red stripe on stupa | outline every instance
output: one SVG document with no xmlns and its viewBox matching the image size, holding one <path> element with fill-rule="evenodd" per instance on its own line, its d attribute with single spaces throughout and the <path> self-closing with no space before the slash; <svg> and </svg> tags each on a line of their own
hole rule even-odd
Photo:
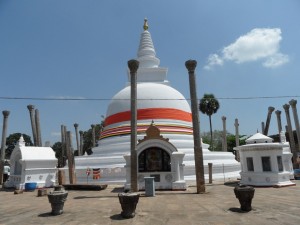
<svg viewBox="0 0 300 225">
<path fill-rule="evenodd" d="M 191 113 L 176 109 L 164 108 L 150 108 L 146 109 L 138 109 L 137 112 L 137 120 L 147 120 L 164 119 L 168 119 L 179 120 L 188 122 L 192 122 L 192 117 Z M 105 126 L 112 124 L 126 121 L 130 121 L 131 117 L 131 111 L 127 111 L 125 112 L 121 112 L 110 116 L 105 119 Z"/>
</svg>

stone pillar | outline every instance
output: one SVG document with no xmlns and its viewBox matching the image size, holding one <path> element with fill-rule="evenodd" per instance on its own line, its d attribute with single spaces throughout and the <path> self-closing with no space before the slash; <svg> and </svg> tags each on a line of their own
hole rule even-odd
<svg viewBox="0 0 300 225">
<path fill-rule="evenodd" d="M 297 112 L 296 103 L 297 105 L 297 100 L 292 99 L 292 100 L 289 101 L 289 103 L 291 106 L 293 113 L 294 121 L 296 129 L 297 137 L 298 148 L 297 150 L 299 153 L 300 143 L 300 131 L 299 120 Z"/>
<path fill-rule="evenodd" d="M 197 61 L 195 60 L 189 60 L 185 62 L 185 65 L 188 71 L 189 75 L 190 90 L 191 102 L 192 115 L 193 125 L 194 148 L 195 167 L 196 181 L 197 189 L 197 193 L 205 193 L 205 182 L 204 171 L 203 158 L 203 154 L 200 135 L 199 115 L 196 89 L 195 74 L 195 69 L 197 65 Z"/>
<path fill-rule="evenodd" d="M 92 130 L 92 145 L 94 148 L 96 144 L 94 143 L 96 143 L 95 140 L 95 125 L 92 124 L 91 126 Z"/>
<path fill-rule="evenodd" d="M 283 107 L 285 111 L 287 122 L 287 129 L 288 127 L 287 131 L 289 135 L 289 140 L 291 148 L 291 150 L 293 154 L 293 164 L 296 169 L 297 152 L 296 150 L 295 143 L 293 133 L 291 121 L 290 116 L 289 110 L 290 106 L 289 104 L 285 104 L 284 106 L 283 104 Z"/>
<path fill-rule="evenodd" d="M 224 116 L 222 116 L 223 128 L 223 136 L 222 134 L 223 138 L 222 144 L 222 149 L 223 151 L 227 151 L 227 141 L 226 126 L 226 117 Z"/>
<path fill-rule="evenodd" d="M 61 147 L 62 145 L 61 153 L 61 157 L 59 159 L 59 165 L 60 167 L 64 167 L 65 166 L 65 162 L 66 148 L 66 127 L 63 125 L 61 125 Z"/>
<path fill-rule="evenodd" d="M 208 163 L 208 167 L 209 179 L 209 183 L 212 184 L 212 169 L 213 163 Z"/>
<path fill-rule="evenodd" d="M 79 151 L 80 155 L 83 155 L 83 131 L 79 131 L 80 137 L 80 153 Z"/>
<path fill-rule="evenodd" d="M 29 111 L 30 115 L 32 130 L 33 139 L 34 143 L 34 146 L 37 146 L 37 139 L 36 128 L 34 114 L 34 107 L 36 106 L 32 105 L 28 105 L 27 107 Z"/>
<path fill-rule="evenodd" d="M 42 142 L 41 133 L 40 122 L 40 118 L 39 111 L 37 108 L 35 111 L 35 122 L 36 128 L 37 142 L 37 146 L 43 147 L 42 146 Z"/>
<path fill-rule="evenodd" d="M 79 157 L 81 155 L 80 152 L 79 138 L 78 135 L 78 125 L 76 122 L 74 125 L 76 138 L 77 150 Z"/>
<path fill-rule="evenodd" d="M 262 134 L 263 134 L 265 129 L 265 125 L 264 122 L 261 122 Z"/>
<path fill-rule="evenodd" d="M 235 127 L 235 135 L 236 147 L 239 146 L 239 125 L 238 120 L 236 117 L 234 125 Z"/>
<path fill-rule="evenodd" d="M 281 112 L 282 111 L 279 110 L 275 111 L 275 113 L 277 117 L 278 131 L 280 137 L 280 134 L 282 130 L 281 116 Z"/>
<path fill-rule="evenodd" d="M 131 140 L 131 152 L 130 150 L 131 156 L 131 186 L 131 192 L 136 192 L 138 191 L 137 170 L 137 155 L 136 151 L 137 137 L 137 71 L 139 66 L 139 62 L 136 60 L 129 60 L 128 62 L 128 66 L 130 71 L 131 89 Z"/>
<path fill-rule="evenodd" d="M 8 117 L 10 113 L 10 111 L 4 110 L 6 111 L 2 111 L 3 117 L 3 124 L 2 135 L 1 152 L 0 170 L 0 184 L 3 184 L 3 177 L 4 169 L 5 157 L 6 139 L 7 133 Z"/>
<path fill-rule="evenodd" d="M 69 180 L 70 184 L 75 184 L 75 167 L 74 156 L 72 146 L 72 141 L 71 132 L 69 131 L 67 131 L 66 140 L 66 144 L 67 154 L 68 162 L 69 176 Z"/>
<path fill-rule="evenodd" d="M 275 108 L 270 106 L 269 108 L 268 106 L 268 112 L 267 116 L 266 125 L 264 131 L 264 133 L 263 134 L 267 136 L 268 134 L 269 127 L 272 113 L 275 109 Z"/>
</svg>

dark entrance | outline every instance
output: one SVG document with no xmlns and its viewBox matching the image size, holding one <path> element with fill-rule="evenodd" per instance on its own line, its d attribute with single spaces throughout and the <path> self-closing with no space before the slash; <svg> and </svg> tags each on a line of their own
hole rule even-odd
<svg viewBox="0 0 300 225">
<path fill-rule="evenodd" d="M 139 172 L 146 172 L 161 171 L 166 172 L 171 171 L 171 166 L 170 155 L 163 149 L 156 147 L 152 147 L 144 150 L 139 154 L 138 159 Z"/>
</svg>

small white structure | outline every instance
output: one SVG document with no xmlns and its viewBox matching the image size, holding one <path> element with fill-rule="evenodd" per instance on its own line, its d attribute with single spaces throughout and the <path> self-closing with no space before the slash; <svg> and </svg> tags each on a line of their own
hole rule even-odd
<svg viewBox="0 0 300 225">
<path fill-rule="evenodd" d="M 9 180 L 5 183 L 5 187 L 13 187 L 17 189 L 24 189 L 26 183 L 36 182 L 38 188 L 54 186 L 56 178 L 56 168 L 57 160 L 55 157 L 55 153 L 51 147 L 40 147 L 26 146 L 22 135 L 20 139 L 15 147 L 12 153 L 10 158 L 11 168 Z"/>
<path fill-rule="evenodd" d="M 138 186 L 139 190 L 145 190 L 145 177 L 154 177 L 155 189 L 185 190 L 186 190 L 186 183 L 184 179 L 183 161 L 184 153 L 178 151 L 174 145 L 170 143 L 168 139 L 163 138 L 160 134 L 160 130 L 152 123 L 146 131 L 146 136 L 141 141 L 140 139 L 136 149 L 137 153 L 138 179 Z M 125 188 L 126 190 L 130 189 L 130 155 L 125 155 L 126 165 L 125 164 L 126 172 L 126 181 Z"/>
<path fill-rule="evenodd" d="M 244 185 L 261 186 L 285 186 L 296 185 L 290 181 L 290 177 L 292 173 L 292 165 L 291 161 L 292 155 L 289 147 L 289 143 L 285 141 L 284 132 L 281 136 L 281 143 L 272 143 L 273 139 L 261 134 L 262 133 L 257 133 L 246 140 L 246 145 L 235 147 L 234 149 L 239 151 L 241 167 L 241 179 L 240 183 Z"/>
</svg>

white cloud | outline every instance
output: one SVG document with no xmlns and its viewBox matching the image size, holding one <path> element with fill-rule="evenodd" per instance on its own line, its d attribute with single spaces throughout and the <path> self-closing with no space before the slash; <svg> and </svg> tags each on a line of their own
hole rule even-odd
<svg viewBox="0 0 300 225">
<path fill-rule="evenodd" d="M 289 57 L 279 52 L 280 46 L 280 41 L 282 40 L 280 28 L 255 28 L 248 33 L 244 35 L 239 37 L 235 42 L 223 48 L 220 54 L 211 54 L 208 58 L 208 64 L 203 68 L 210 69 L 216 65 L 223 65 L 225 61 L 231 61 L 237 63 L 253 62 L 254 61 L 264 60 L 263 66 L 270 68 L 274 68 L 283 65 L 289 61 Z"/>
<path fill-rule="evenodd" d="M 289 60 L 289 59 L 288 55 L 280 54 L 282 53 L 279 53 L 275 54 L 267 59 L 263 64 L 263 66 L 270 68 L 275 68 L 280 66 L 288 62 Z"/>
<path fill-rule="evenodd" d="M 210 70 L 212 67 L 216 65 L 221 65 L 219 66 L 223 65 L 223 59 L 221 58 L 216 54 L 212 54 L 208 57 L 207 64 L 204 68 L 208 70 Z"/>
<path fill-rule="evenodd" d="M 61 132 L 51 132 L 51 136 L 56 136 L 54 137 L 61 136 Z"/>
</svg>

